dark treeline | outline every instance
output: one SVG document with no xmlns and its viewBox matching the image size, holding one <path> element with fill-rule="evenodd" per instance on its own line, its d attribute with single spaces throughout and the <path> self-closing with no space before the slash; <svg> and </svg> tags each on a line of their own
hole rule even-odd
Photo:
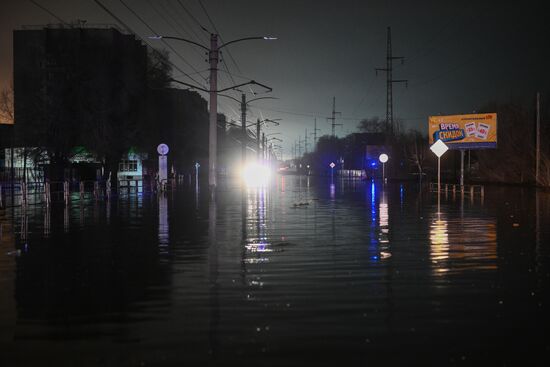
<svg viewBox="0 0 550 367">
<path fill-rule="evenodd" d="M 430 179 L 437 174 L 437 159 L 429 149 L 427 134 L 412 130 L 405 132 L 399 130 L 394 135 L 384 134 L 384 121 L 376 117 L 361 121 L 356 132 L 341 138 L 326 135 L 319 138 L 314 151 L 306 154 L 296 160 L 296 164 L 299 170 L 306 172 L 308 164 L 310 173 L 325 175 L 331 174 L 329 164 L 334 161 L 337 165 L 335 169 L 342 169 L 341 160 L 345 169 L 365 169 L 368 176 L 379 175 L 379 164 L 374 156 L 368 157 L 367 146 L 380 146 L 391 157 L 386 166 L 387 176 L 394 179 L 418 179 L 423 177 Z M 488 103 L 477 112 L 482 113 L 496 112 L 498 117 L 498 148 L 494 149 L 465 151 L 465 179 L 469 182 L 502 183 L 511 184 L 535 184 L 536 138 L 536 105 L 533 98 L 500 102 Z M 550 134 L 548 106 L 550 99 L 545 95 L 541 100 L 540 135 L 541 148 L 539 180 L 536 185 L 550 187 Z M 460 175 L 460 151 L 450 150 L 441 159 L 443 181 L 457 183 Z M 373 161 L 376 168 L 370 167 Z"/>
</svg>

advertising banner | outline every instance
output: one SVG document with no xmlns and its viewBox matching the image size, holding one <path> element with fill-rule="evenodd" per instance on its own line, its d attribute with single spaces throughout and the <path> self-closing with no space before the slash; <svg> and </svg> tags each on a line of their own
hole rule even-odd
<svg viewBox="0 0 550 367">
<path fill-rule="evenodd" d="M 497 147 L 497 113 L 487 113 L 483 114 L 474 114 L 441 116 L 429 116 L 429 139 L 430 145 L 438 140 L 442 140 L 451 149 L 489 149 Z"/>
</svg>

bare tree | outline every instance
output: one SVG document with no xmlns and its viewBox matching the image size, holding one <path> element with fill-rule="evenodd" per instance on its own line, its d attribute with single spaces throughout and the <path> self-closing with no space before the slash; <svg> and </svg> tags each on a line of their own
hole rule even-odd
<svg viewBox="0 0 550 367">
<path fill-rule="evenodd" d="M 11 82 L 9 87 L 5 88 L 0 91 L 0 123 L 5 123 L 14 124 L 14 110 L 13 87 L 13 82 Z"/>
</svg>

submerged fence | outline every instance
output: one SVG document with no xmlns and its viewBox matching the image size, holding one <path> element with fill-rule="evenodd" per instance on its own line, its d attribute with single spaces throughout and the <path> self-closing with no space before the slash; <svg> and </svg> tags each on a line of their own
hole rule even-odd
<svg viewBox="0 0 550 367">
<path fill-rule="evenodd" d="M 462 195 L 468 195 L 472 196 L 478 195 L 483 199 L 485 192 L 483 185 L 468 185 L 450 184 L 441 184 L 440 191 L 442 193 L 448 194 L 449 193 L 455 194 L 458 193 Z M 431 192 L 438 192 L 438 187 L 437 183 L 430 182 L 429 188 Z"/>
<path fill-rule="evenodd" d="M 118 181 L 118 186 L 114 190 L 110 181 L 80 181 L 76 182 L 62 181 L 30 182 L 0 182 L 0 207 L 15 206 L 38 205 L 44 205 L 48 206 L 54 203 L 63 203 L 67 205 L 71 202 L 75 201 L 96 200 L 108 200 L 113 196 L 135 196 L 162 191 L 166 191 L 173 190 L 177 180 L 164 180 L 161 182 L 123 179 Z"/>
</svg>

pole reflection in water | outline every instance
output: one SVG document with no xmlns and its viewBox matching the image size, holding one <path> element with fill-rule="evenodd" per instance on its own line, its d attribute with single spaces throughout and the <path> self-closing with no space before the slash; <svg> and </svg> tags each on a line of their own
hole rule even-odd
<svg viewBox="0 0 550 367">
<path fill-rule="evenodd" d="M 378 206 L 377 203 L 377 190 L 375 182 L 371 180 L 368 192 L 370 193 L 369 199 L 370 201 L 370 231 L 369 236 L 370 240 L 369 253 L 371 260 L 385 259 L 391 256 L 390 247 L 389 249 L 390 242 L 389 237 L 390 233 L 389 220 L 389 210 L 387 192 L 383 185 L 380 186 L 380 193 L 378 196 Z"/>
<path fill-rule="evenodd" d="M 194 188 L 195 196 L 195 210 L 198 210 L 199 204 L 199 195 L 200 193 L 199 178 L 197 174 L 195 177 L 195 190 Z"/>
<path fill-rule="evenodd" d="M 218 337 L 218 333 L 220 320 L 220 308 L 219 297 L 220 285 L 218 281 L 219 273 L 218 245 L 217 240 L 217 203 L 214 197 L 209 201 L 208 214 L 209 223 L 208 226 L 208 241 L 209 285 L 209 305 L 210 311 L 208 336 L 209 342 L 209 352 L 214 358 L 217 357 L 221 344 L 221 342 Z"/>
<path fill-rule="evenodd" d="M 17 305 L 14 298 L 15 290 L 16 257 L 20 255 L 20 251 L 16 250 L 16 244 L 13 226 L 7 222 L 0 211 L 0 343 L 12 343 L 15 339 L 15 330 L 17 323 Z M 0 344 L 7 346 L 8 344 Z"/>
<path fill-rule="evenodd" d="M 380 253 L 380 257 L 385 258 L 391 256 L 389 249 L 389 214 L 387 198 L 387 194 L 385 189 L 382 184 L 381 192 L 381 196 L 379 206 L 379 231 Z"/>
<path fill-rule="evenodd" d="M 51 232 L 51 208 L 48 206 L 44 208 L 44 217 L 43 232 L 44 238 L 48 238 Z"/>
<path fill-rule="evenodd" d="M 497 270 L 497 230 L 496 218 L 477 215 L 472 215 L 460 208 L 456 217 L 441 211 L 441 207 L 438 202 L 438 211 L 430 226 L 430 257 L 432 265 L 433 275 L 441 275 L 475 269 L 480 270 Z"/>
<path fill-rule="evenodd" d="M 27 246 L 28 232 L 28 214 L 26 206 L 22 206 L 21 211 L 21 223 L 20 232 L 21 240 L 25 247 Z"/>
<path fill-rule="evenodd" d="M 159 253 L 161 257 L 169 254 L 169 233 L 168 210 L 168 201 L 165 193 L 158 193 L 158 212 L 159 214 L 158 235 Z"/>
</svg>

